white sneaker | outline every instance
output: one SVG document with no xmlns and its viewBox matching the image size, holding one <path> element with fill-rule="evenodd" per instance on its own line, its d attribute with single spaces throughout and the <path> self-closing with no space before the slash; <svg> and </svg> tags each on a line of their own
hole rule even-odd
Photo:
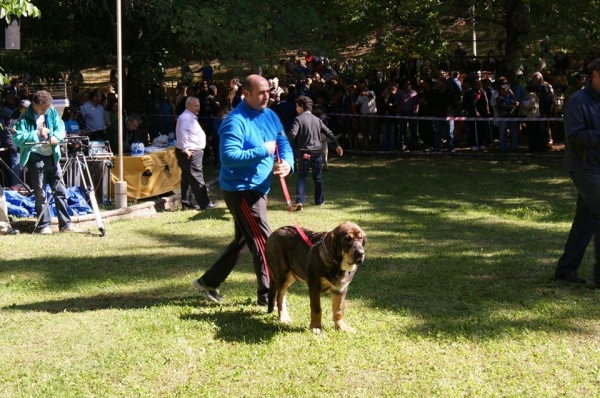
<svg viewBox="0 0 600 398">
<path fill-rule="evenodd" d="M 478 147 L 477 146 L 473 146 L 469 149 L 472 151 L 477 151 L 478 149 Z"/>
<path fill-rule="evenodd" d="M 303 204 L 301 203 L 297 203 L 296 206 L 296 211 L 301 211 L 303 207 Z"/>
<path fill-rule="evenodd" d="M 49 225 L 39 230 L 39 234 L 52 234 L 53 232 Z"/>
<path fill-rule="evenodd" d="M 72 232 L 77 233 L 82 232 L 79 229 L 71 224 L 69 226 L 60 230 L 60 232 Z"/>
<path fill-rule="evenodd" d="M 479 146 L 479 150 L 485 150 L 488 148 L 484 145 L 480 145 L 482 146 Z"/>
</svg>

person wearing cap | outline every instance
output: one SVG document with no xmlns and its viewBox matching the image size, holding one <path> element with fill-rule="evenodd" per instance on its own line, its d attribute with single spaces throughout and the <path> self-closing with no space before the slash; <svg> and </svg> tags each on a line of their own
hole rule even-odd
<svg viewBox="0 0 600 398">
<path fill-rule="evenodd" d="M 11 113 L 9 124 L 8 122 L 7 127 L 12 127 L 14 124 L 23 113 L 29 106 L 31 102 L 26 99 L 24 99 L 19 102 L 19 106 Z"/>
</svg>

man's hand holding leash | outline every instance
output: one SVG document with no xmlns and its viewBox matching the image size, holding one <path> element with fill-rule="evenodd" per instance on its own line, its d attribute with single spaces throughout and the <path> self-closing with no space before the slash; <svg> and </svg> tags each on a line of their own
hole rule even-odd
<svg viewBox="0 0 600 398">
<path fill-rule="evenodd" d="M 289 163 L 282 159 L 277 155 L 277 159 L 274 163 L 273 172 L 275 176 L 281 177 L 285 177 L 290 174 L 291 170 L 291 166 Z M 267 148 L 269 150 L 269 154 L 272 155 L 275 153 L 277 148 L 276 141 L 269 141 L 264 144 Z"/>
<path fill-rule="evenodd" d="M 276 162 L 274 164 L 273 171 L 274 175 L 281 177 L 285 177 L 289 175 L 291 171 L 291 165 L 287 162 L 285 160 L 281 160 L 281 164 Z"/>
</svg>

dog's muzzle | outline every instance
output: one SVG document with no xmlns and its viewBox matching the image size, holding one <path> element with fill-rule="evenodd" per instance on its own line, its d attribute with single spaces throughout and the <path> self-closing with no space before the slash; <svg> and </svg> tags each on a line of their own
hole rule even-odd
<svg viewBox="0 0 600 398">
<path fill-rule="evenodd" d="M 355 264 L 362 264 L 364 261 L 365 252 L 362 246 L 356 246 L 354 252 L 354 260 Z"/>
</svg>

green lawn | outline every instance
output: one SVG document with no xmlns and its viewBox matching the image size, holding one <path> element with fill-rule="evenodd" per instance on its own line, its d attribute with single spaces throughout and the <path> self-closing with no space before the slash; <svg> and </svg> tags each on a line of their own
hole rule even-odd
<svg viewBox="0 0 600 398">
<path fill-rule="evenodd" d="M 106 223 L 106 237 L 72 234 L 0 236 L 0 395 L 4 397 L 438 397 L 598 397 L 600 384 L 599 292 L 589 286 L 575 286 L 553 280 L 555 263 L 561 254 L 574 212 L 576 192 L 558 160 L 495 161 L 463 158 L 394 159 L 345 156 L 333 159 L 325 176 L 326 206 L 317 209 L 310 200 L 296 218 L 304 228 L 327 231 L 348 219 L 360 225 L 368 236 L 366 260 L 349 288 L 345 320 L 358 331 L 354 336 L 332 330 L 330 299 L 324 296 L 324 333 L 316 337 L 308 330 L 309 314 L 307 285 L 293 284 L 288 298 L 293 324 L 279 325 L 276 316 L 254 305 L 256 283 L 249 256 L 245 256 L 220 290 L 227 300 L 223 306 L 207 304 L 190 284 L 215 260 L 232 237 L 233 225 L 218 190 L 212 194 L 223 206 L 210 212 L 164 212 L 153 218 Z M 278 182 L 274 180 L 268 213 L 273 229 L 291 223 Z M 591 246 L 580 273 L 590 278 L 593 259 Z M 293 177 L 287 180 L 292 194 L 295 190 Z"/>
</svg>

